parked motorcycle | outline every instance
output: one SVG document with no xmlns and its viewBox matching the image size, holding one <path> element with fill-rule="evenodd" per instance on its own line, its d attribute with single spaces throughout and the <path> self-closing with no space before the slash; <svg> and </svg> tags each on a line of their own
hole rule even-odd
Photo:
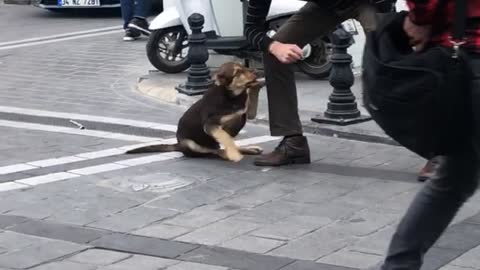
<svg viewBox="0 0 480 270">
<path fill-rule="evenodd" d="M 243 34 L 243 30 L 246 11 L 248 4 L 247 0 L 164 0 L 164 11 L 157 16 L 150 24 L 151 33 L 146 48 L 148 58 L 152 65 L 161 71 L 168 73 L 179 73 L 189 68 L 190 64 L 187 59 L 188 49 L 188 36 L 191 32 L 187 20 L 192 13 L 200 13 L 205 17 L 204 31 L 207 37 L 207 48 L 220 54 L 235 56 L 247 60 L 254 60 L 261 61 L 261 53 L 250 46 Z M 331 47 L 328 37 L 320 37 L 304 47 L 304 59 L 296 64 L 300 71 L 314 78 L 324 78 L 328 76 L 332 66 L 330 61 Z M 291 16 L 304 5 L 306 1 L 294 0 L 273 0 L 267 19 L 270 36 Z M 344 22 L 348 24 L 353 22 Z"/>
</svg>

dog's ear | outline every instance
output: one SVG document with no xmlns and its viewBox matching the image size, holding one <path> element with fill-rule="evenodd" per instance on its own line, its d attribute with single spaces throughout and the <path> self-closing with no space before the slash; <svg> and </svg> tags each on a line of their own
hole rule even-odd
<svg viewBox="0 0 480 270">
<path fill-rule="evenodd" d="M 233 79 L 237 73 L 238 73 L 239 69 L 234 63 L 227 63 L 222 65 L 217 73 L 215 74 L 214 79 L 216 84 L 218 85 L 222 85 L 227 86 L 225 85 L 230 85 Z"/>
</svg>

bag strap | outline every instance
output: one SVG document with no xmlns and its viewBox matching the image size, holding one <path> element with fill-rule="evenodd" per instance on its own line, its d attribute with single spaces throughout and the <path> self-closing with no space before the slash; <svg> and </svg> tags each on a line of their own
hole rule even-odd
<svg viewBox="0 0 480 270">
<path fill-rule="evenodd" d="M 453 25 L 452 40 L 454 42 L 462 42 L 465 36 L 465 32 L 467 15 L 467 4 L 468 0 L 455 0 L 455 12 Z"/>
</svg>

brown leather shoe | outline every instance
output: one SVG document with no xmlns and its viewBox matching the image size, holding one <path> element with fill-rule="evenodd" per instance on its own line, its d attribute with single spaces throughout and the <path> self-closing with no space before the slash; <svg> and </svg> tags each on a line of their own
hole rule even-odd
<svg viewBox="0 0 480 270">
<path fill-rule="evenodd" d="M 268 154 L 262 155 L 256 159 L 255 158 L 254 164 L 257 166 L 278 166 L 290 164 L 306 164 L 310 163 L 310 152 L 307 140 L 305 136 L 296 136 L 292 137 L 284 138 L 280 143 L 275 149 L 274 151 Z"/>
<path fill-rule="evenodd" d="M 429 160 L 419 173 L 417 180 L 420 182 L 424 182 L 428 180 L 435 172 L 440 165 L 443 159 L 440 155 Z"/>
</svg>

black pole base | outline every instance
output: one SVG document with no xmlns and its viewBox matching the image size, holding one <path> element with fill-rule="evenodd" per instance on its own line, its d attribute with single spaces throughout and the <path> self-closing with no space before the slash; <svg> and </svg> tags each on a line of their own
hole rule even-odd
<svg viewBox="0 0 480 270">
<path fill-rule="evenodd" d="M 190 96 L 192 96 L 201 95 L 205 93 L 206 89 L 207 89 L 212 85 L 212 81 L 205 81 L 207 82 L 197 83 L 193 86 L 188 84 L 189 83 L 184 83 L 180 84 L 174 88 L 180 93 Z"/>
<path fill-rule="evenodd" d="M 364 115 L 360 115 L 356 117 L 352 118 L 349 116 L 348 118 L 344 118 L 340 116 L 337 115 L 335 116 L 339 118 L 334 118 L 325 115 L 326 113 L 322 115 L 318 115 L 315 117 L 311 118 L 311 121 L 318 123 L 327 124 L 337 125 L 341 126 L 345 126 L 359 123 L 366 122 L 372 119 L 370 116 Z"/>
</svg>

